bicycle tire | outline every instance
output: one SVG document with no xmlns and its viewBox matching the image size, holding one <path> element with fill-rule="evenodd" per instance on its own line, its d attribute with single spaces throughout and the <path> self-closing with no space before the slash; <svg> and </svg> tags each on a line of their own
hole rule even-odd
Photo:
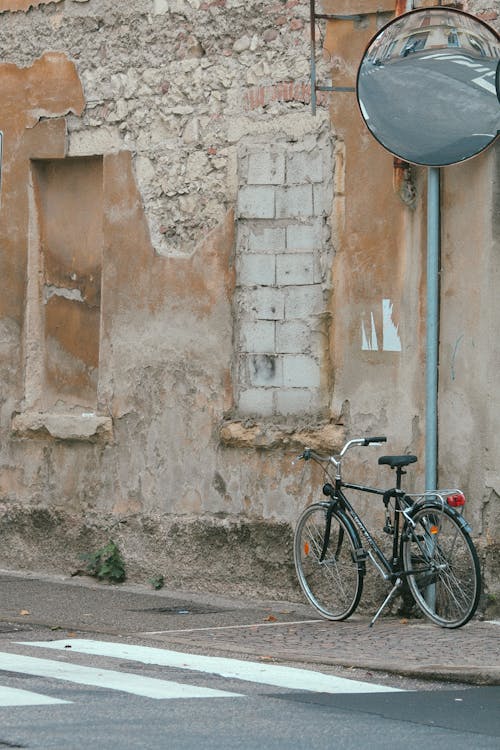
<svg viewBox="0 0 500 750">
<path fill-rule="evenodd" d="M 407 522 L 402 539 L 401 557 L 410 589 L 417 605 L 428 618 L 439 626 L 447 628 L 457 628 L 463 626 L 473 617 L 479 602 L 481 591 L 481 576 L 479 559 L 464 518 L 446 506 L 439 503 L 427 503 L 413 510 L 411 517 L 415 527 Z"/>
<path fill-rule="evenodd" d="M 329 507 L 328 503 L 316 503 L 306 508 L 299 518 L 294 537 L 294 561 L 299 582 L 303 592 L 310 603 L 324 618 L 331 620 L 344 620 L 352 614 L 358 605 L 363 590 L 363 579 L 362 564 L 356 561 L 355 551 L 361 548 L 359 537 L 344 514 L 336 510 L 331 513 L 331 524 L 328 546 L 323 560 L 320 559 L 324 543 L 327 515 Z"/>
</svg>

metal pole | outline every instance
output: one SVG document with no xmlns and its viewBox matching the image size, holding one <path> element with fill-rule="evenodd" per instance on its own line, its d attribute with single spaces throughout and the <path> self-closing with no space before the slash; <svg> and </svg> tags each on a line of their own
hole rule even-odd
<svg viewBox="0 0 500 750">
<path fill-rule="evenodd" d="M 425 487 L 428 492 L 437 489 L 438 414 L 438 358 L 439 336 L 439 271 L 440 249 L 440 169 L 436 167 L 429 167 L 428 172 L 427 226 L 427 308 L 426 331 L 426 432 L 425 473 Z"/>
<path fill-rule="evenodd" d="M 310 0 L 310 28 L 311 46 L 310 69 L 311 100 L 311 112 L 314 117 L 316 114 L 316 64 L 315 60 L 316 52 L 316 23 L 315 4 L 315 0 Z"/>
</svg>

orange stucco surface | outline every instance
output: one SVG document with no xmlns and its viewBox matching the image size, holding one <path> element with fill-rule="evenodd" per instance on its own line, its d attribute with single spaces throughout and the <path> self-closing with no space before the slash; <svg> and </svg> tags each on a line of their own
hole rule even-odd
<svg viewBox="0 0 500 750">
<path fill-rule="evenodd" d="M 373 422 L 399 444 L 418 439 L 414 421 L 422 411 L 422 345 L 424 341 L 422 269 L 423 257 L 416 249 L 420 246 L 422 223 L 422 174 L 412 169 L 413 179 L 420 189 L 415 206 L 410 207 L 403 202 L 398 191 L 399 175 L 394 171 L 394 158 L 375 141 L 364 124 L 354 92 L 332 94 L 331 121 L 339 139 L 334 209 L 337 249 L 334 265 L 335 290 L 332 299 L 333 334 L 332 339 L 332 361 L 335 374 L 334 403 L 338 410 L 348 408 L 352 422 L 359 426 Z M 335 85 L 355 87 L 358 66 L 368 42 L 377 30 L 377 13 L 366 15 L 363 27 L 354 27 L 352 19 L 328 22 L 325 45 L 333 61 L 333 78 Z M 383 300 L 392 306 L 392 319 L 401 342 L 401 351 L 384 351 Z M 372 336 L 369 347 L 363 346 L 362 332 Z M 399 393 L 397 401 L 391 397 L 393 393 Z M 405 413 L 405 422 L 401 421 L 401 413 Z"/>
<path fill-rule="evenodd" d="M 63 1 L 61 0 L 0 0 L 0 12 L 6 12 L 27 11 L 31 8 L 50 3 L 55 3 Z"/>
<path fill-rule="evenodd" d="M 0 298 L 0 317 L 11 317 L 22 324 L 24 295 L 26 280 L 26 254 L 29 220 L 27 187 L 30 170 L 30 158 L 61 158 L 65 155 L 66 127 L 63 117 L 67 112 L 81 113 L 83 106 L 83 93 L 75 67 L 64 55 L 56 53 L 46 53 L 29 68 L 19 68 L 12 64 L 0 64 L 0 89 L 2 96 L 2 128 L 4 132 L 0 239 L 4 250 L 0 258 L 0 276 L 3 288 Z"/>
</svg>

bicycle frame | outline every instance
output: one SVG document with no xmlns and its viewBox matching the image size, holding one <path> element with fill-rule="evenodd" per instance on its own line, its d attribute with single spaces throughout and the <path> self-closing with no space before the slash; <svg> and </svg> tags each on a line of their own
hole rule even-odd
<svg viewBox="0 0 500 750">
<path fill-rule="evenodd" d="M 400 525 L 400 514 L 405 512 L 411 503 L 405 501 L 405 493 L 397 488 L 387 491 L 372 487 L 345 482 L 337 479 L 335 489 L 332 488 L 333 492 L 328 492 L 333 500 L 333 508 L 337 503 L 351 517 L 363 538 L 367 542 L 369 549 L 366 551 L 372 562 L 379 571 L 385 580 L 395 581 L 403 572 L 395 567 L 399 564 Z M 389 561 L 369 531 L 367 527 L 345 495 L 341 488 L 346 488 L 381 496 L 387 503 L 391 496 L 395 498 L 394 521 L 391 532 L 393 536 L 392 560 Z M 372 556 L 371 551 L 375 554 L 378 561 Z"/>
</svg>

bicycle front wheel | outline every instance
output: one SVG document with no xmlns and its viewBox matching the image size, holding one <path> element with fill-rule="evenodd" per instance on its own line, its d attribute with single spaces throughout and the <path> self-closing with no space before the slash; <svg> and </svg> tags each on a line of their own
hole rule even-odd
<svg viewBox="0 0 500 750">
<path fill-rule="evenodd" d="M 473 616 L 478 606 L 481 590 L 480 564 L 474 545 L 466 528 L 464 519 L 445 506 L 428 504 L 416 510 L 411 516 L 415 526 L 411 528 L 407 525 L 402 544 L 402 558 L 410 589 L 418 606 L 427 617 L 440 626 L 448 628 L 457 628 L 467 623 Z"/>
<path fill-rule="evenodd" d="M 356 561 L 355 550 L 361 548 L 356 534 L 345 517 L 335 511 L 331 512 L 330 532 L 325 543 L 325 533 L 327 526 L 328 505 L 319 503 L 310 506 L 304 510 L 299 519 L 294 536 L 294 560 L 299 583 L 305 595 L 314 608 L 324 617 L 331 620 L 344 620 L 355 611 L 361 596 L 363 585 L 363 577 Z"/>
</svg>

